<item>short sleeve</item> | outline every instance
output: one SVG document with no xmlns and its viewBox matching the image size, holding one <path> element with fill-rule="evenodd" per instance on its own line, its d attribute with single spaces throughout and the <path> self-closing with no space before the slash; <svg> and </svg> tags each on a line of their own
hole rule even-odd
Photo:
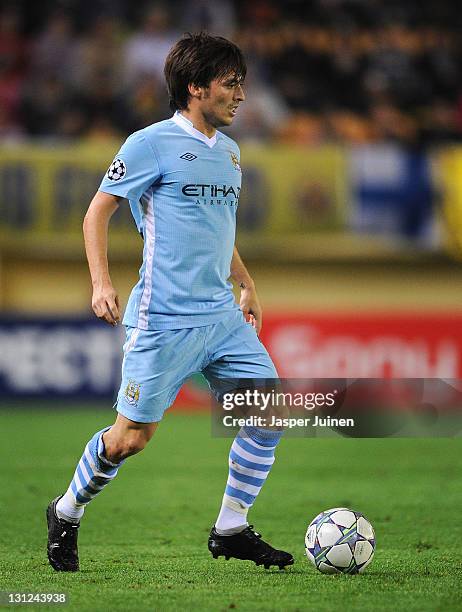
<svg viewBox="0 0 462 612">
<path fill-rule="evenodd" d="M 124 143 L 112 162 L 99 187 L 100 191 L 129 199 L 139 199 L 144 192 L 160 177 L 160 171 L 156 156 L 152 146 L 141 132 L 135 132 Z"/>
</svg>

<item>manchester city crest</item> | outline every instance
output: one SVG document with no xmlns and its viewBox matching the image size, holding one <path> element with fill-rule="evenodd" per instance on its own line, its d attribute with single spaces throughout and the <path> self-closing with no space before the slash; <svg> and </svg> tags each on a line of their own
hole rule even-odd
<svg viewBox="0 0 462 612">
<path fill-rule="evenodd" d="M 235 153 L 234 152 L 230 152 L 231 160 L 234 166 L 237 171 L 241 172 L 241 169 L 239 159 Z"/>
<path fill-rule="evenodd" d="M 125 389 L 124 396 L 126 400 L 130 405 L 137 406 L 139 400 L 140 392 L 140 384 L 133 380 L 129 380 L 127 385 Z"/>
</svg>

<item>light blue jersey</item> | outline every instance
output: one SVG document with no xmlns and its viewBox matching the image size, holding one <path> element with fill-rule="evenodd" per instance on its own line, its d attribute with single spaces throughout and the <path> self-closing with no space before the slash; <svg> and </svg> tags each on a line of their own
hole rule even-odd
<svg viewBox="0 0 462 612">
<path fill-rule="evenodd" d="M 149 126 L 131 135 L 123 145 L 110 167 L 100 186 L 100 191 L 128 199 L 137 228 L 144 240 L 143 261 L 140 271 L 140 279 L 132 291 L 123 319 L 125 325 L 146 330 L 181 329 L 210 325 L 237 308 L 229 281 L 231 260 L 235 241 L 236 213 L 241 185 L 241 171 L 239 163 L 239 148 L 233 140 L 218 131 L 211 139 L 194 128 L 191 122 L 178 112 L 172 118 Z"/>
</svg>

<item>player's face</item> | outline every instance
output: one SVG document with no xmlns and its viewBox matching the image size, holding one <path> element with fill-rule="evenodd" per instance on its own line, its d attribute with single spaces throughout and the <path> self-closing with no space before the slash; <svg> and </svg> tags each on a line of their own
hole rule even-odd
<svg viewBox="0 0 462 612">
<path fill-rule="evenodd" d="M 203 116 L 209 124 L 216 128 L 222 126 L 227 126 L 232 123 L 237 112 L 239 104 L 245 100 L 245 97 L 241 81 L 236 80 L 235 75 L 230 75 L 221 80 L 213 80 L 208 88 L 205 89 L 201 102 Z"/>
</svg>

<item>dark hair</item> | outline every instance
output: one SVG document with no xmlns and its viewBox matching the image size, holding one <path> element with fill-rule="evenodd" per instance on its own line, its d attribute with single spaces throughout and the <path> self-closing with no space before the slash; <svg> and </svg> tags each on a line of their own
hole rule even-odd
<svg viewBox="0 0 462 612">
<path fill-rule="evenodd" d="M 204 32 L 197 34 L 185 34 L 174 46 L 170 51 L 166 59 L 164 71 L 170 102 L 171 110 L 181 110 L 187 108 L 189 100 L 188 84 L 193 84 L 200 87 L 208 87 L 213 79 L 221 79 L 229 75 L 234 75 L 236 82 L 243 82 L 247 69 L 242 52 L 234 43 L 222 37 L 210 35 Z"/>
</svg>

